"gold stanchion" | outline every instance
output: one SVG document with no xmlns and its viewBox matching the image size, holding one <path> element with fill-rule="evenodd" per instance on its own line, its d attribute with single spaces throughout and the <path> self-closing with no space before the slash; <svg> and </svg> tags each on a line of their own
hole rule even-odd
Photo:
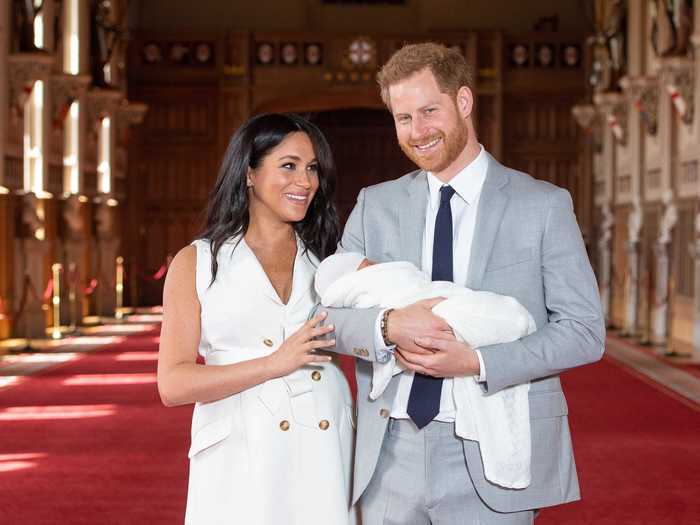
<svg viewBox="0 0 700 525">
<path fill-rule="evenodd" d="M 62 267 L 60 263 L 52 264 L 52 276 L 53 280 L 52 301 L 53 325 L 51 332 L 52 339 L 60 339 L 62 335 L 60 324 L 60 305 L 61 301 L 60 294 L 61 290 L 60 283 L 60 278 Z"/>
<path fill-rule="evenodd" d="M 123 257 L 119 256 L 116 259 L 116 276 L 115 281 L 116 301 L 115 316 L 118 320 L 123 318 L 123 304 L 124 282 L 124 261 Z"/>
</svg>

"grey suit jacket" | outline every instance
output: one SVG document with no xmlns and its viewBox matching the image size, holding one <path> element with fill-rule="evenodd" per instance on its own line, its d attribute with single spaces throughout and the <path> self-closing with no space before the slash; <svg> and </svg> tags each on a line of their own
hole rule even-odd
<svg viewBox="0 0 700 525">
<path fill-rule="evenodd" d="M 532 483 L 523 490 L 504 489 L 485 480 L 477 442 L 463 441 L 467 467 L 479 495 L 490 508 L 503 512 L 540 508 L 580 498 L 567 416 L 568 410 L 558 375 L 561 371 L 599 360 L 603 354 L 605 333 L 597 286 L 574 214 L 571 199 L 567 191 L 501 165 L 489 155 L 487 174 L 480 199 L 468 271 L 468 287 L 516 297 L 529 311 L 537 323 L 537 331 L 517 341 L 480 348 L 485 365 L 487 381 L 483 388 L 488 395 L 511 385 L 531 381 L 530 406 L 532 441 Z M 394 180 L 363 189 L 346 225 L 339 250 L 360 252 L 376 262 L 408 260 L 420 267 L 422 240 L 426 212 L 428 187 L 426 172 L 416 171 Z M 358 388 L 358 417 L 353 502 L 359 500 L 374 472 L 398 383 L 398 376 L 394 377 L 382 396 L 374 402 L 369 399 L 373 361 L 386 362 L 388 355 L 374 349 L 374 328 L 379 309 L 358 310 L 330 308 L 326 322 L 336 324 L 336 352 L 357 356 L 356 369 Z"/>
</svg>

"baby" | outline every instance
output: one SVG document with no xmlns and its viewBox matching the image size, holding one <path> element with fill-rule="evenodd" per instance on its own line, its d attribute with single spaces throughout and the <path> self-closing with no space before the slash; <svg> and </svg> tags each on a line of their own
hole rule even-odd
<svg viewBox="0 0 700 525">
<path fill-rule="evenodd" d="M 414 265 L 408 262 L 374 263 L 358 253 L 346 252 L 327 257 L 320 265 L 315 276 L 315 288 L 324 307 L 365 308 L 376 307 L 399 308 L 423 299 L 445 297 L 431 310 L 449 324 L 458 340 L 465 342 L 473 348 L 517 340 L 535 331 L 535 323 L 528 311 L 514 298 L 484 291 L 477 291 L 445 281 L 433 281 Z M 526 488 L 530 482 L 530 427 L 528 393 L 530 384 L 516 385 L 487 396 L 473 377 L 455 377 L 453 391 L 456 412 L 455 429 L 459 437 L 479 442 L 486 477 L 489 481 L 508 488 Z M 402 369 L 393 356 L 387 364 L 373 362 L 372 388 L 369 397 L 374 400 L 380 397 L 394 374 L 414 372 Z"/>
</svg>

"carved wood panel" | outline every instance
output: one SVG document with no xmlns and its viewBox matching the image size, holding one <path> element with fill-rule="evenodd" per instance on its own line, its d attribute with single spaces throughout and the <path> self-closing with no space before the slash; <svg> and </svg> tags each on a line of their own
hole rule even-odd
<svg viewBox="0 0 700 525">
<path fill-rule="evenodd" d="M 506 97 L 503 121 L 504 145 L 504 157 L 506 165 L 525 172 L 538 179 L 550 182 L 566 189 L 571 193 L 574 203 L 579 204 L 577 197 L 579 192 L 578 173 L 578 148 L 580 144 L 577 127 L 571 116 L 571 109 L 576 99 L 571 96 L 553 99 L 539 95 L 521 95 L 511 94 Z"/>
<path fill-rule="evenodd" d="M 326 136 L 332 149 L 337 166 L 336 202 L 343 225 L 354 205 L 360 188 L 398 177 L 417 168 L 406 158 L 397 143 L 393 121 L 388 112 L 383 110 L 371 110 L 355 109 L 323 112 L 315 115 L 313 119 Z"/>
</svg>

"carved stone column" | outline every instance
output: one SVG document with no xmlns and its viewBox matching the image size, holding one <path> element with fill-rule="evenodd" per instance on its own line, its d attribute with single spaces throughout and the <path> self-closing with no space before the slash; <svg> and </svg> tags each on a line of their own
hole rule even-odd
<svg viewBox="0 0 700 525">
<path fill-rule="evenodd" d="M 54 74 L 52 77 L 52 96 L 51 115 L 53 122 L 60 126 L 63 122 L 70 108 L 71 104 L 75 101 L 79 102 L 80 112 L 80 121 L 85 122 L 85 106 L 84 101 L 91 79 L 86 75 Z M 80 179 L 78 184 L 78 188 L 83 188 L 82 179 L 85 147 L 83 140 L 78 140 L 77 169 Z M 84 134 L 80 133 L 81 139 Z"/>
<path fill-rule="evenodd" d="M 611 250 L 612 230 L 614 223 L 614 217 L 608 204 L 604 204 L 601 209 L 602 215 L 597 245 L 598 251 L 598 273 L 599 287 L 604 319 L 608 325 L 611 319 L 610 303 L 611 301 L 610 287 L 611 283 Z"/>
<path fill-rule="evenodd" d="M 626 306 L 625 325 L 624 330 L 626 335 L 631 336 L 635 336 L 638 331 L 638 318 L 637 314 L 638 310 L 639 290 L 639 258 L 640 236 L 642 228 L 643 214 L 640 203 L 638 199 L 633 199 L 632 211 L 628 219 L 628 237 L 627 241 L 628 279 L 626 289 Z"/>
<path fill-rule="evenodd" d="M 626 100 L 622 93 L 612 92 L 606 93 L 597 93 L 594 98 L 595 103 L 603 114 L 606 122 L 612 132 L 613 136 L 618 144 L 623 146 L 627 144 L 628 136 L 628 105 Z"/>
<path fill-rule="evenodd" d="M 667 57 L 662 59 L 662 80 L 676 112 L 686 124 L 690 124 L 693 120 L 695 101 L 695 65 L 692 59 L 688 57 Z"/>
<path fill-rule="evenodd" d="M 656 268 L 657 266 L 654 300 L 652 307 L 652 343 L 661 345 L 666 344 L 668 336 L 669 298 L 670 251 L 672 239 L 672 233 L 678 220 L 678 212 L 671 193 L 667 191 L 663 195 L 664 210 L 659 227 L 659 234 L 655 247 L 655 254 L 657 259 Z"/>
<path fill-rule="evenodd" d="M 40 80 L 44 82 L 44 108 L 49 107 L 50 103 L 49 92 L 50 88 L 49 83 L 50 75 L 54 62 L 54 57 L 43 52 L 19 53 L 9 55 L 8 59 L 9 81 L 9 100 L 12 111 L 17 115 L 23 118 L 24 106 L 34 83 Z M 43 173 L 48 174 L 48 153 L 50 126 L 49 112 L 44 110 L 43 121 Z M 24 125 L 20 123 L 18 129 L 22 132 Z M 19 140 L 20 145 L 23 140 Z"/>
</svg>

